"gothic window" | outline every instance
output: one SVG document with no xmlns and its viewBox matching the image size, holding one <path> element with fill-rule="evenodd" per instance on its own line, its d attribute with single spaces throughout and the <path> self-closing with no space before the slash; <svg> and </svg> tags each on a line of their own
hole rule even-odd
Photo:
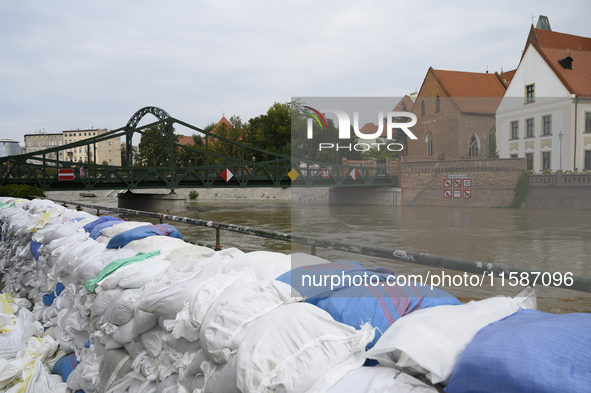
<svg viewBox="0 0 591 393">
<path fill-rule="evenodd" d="M 479 155 L 479 140 L 476 134 L 477 133 L 473 133 L 470 140 L 469 153 L 469 157 L 471 158 L 478 157 Z"/>
<path fill-rule="evenodd" d="M 431 132 L 429 131 L 428 131 L 426 136 L 427 150 L 427 155 L 429 156 L 433 156 L 434 154 L 434 149 L 433 136 Z"/>
</svg>

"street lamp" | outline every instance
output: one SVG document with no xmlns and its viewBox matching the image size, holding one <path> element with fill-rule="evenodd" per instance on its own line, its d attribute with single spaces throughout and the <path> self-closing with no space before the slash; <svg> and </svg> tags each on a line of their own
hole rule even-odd
<svg viewBox="0 0 591 393">
<path fill-rule="evenodd" d="M 562 143 L 563 133 L 561 130 L 559 134 L 558 133 L 560 144 L 560 160 L 559 165 L 561 171 L 562 169 Z"/>
</svg>

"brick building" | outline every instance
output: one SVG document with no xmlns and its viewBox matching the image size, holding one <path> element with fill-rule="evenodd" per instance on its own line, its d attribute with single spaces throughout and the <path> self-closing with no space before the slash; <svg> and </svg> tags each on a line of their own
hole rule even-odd
<svg viewBox="0 0 591 393">
<path fill-rule="evenodd" d="M 452 160 L 474 158 L 484 158 L 487 142 L 495 138 L 495 113 L 497 106 L 504 94 L 512 73 L 497 74 L 436 70 L 430 67 L 411 110 L 417 116 L 418 122 L 412 129 L 413 133 L 417 136 L 417 140 L 408 140 L 408 156 L 421 157 L 434 157 L 440 160 Z"/>
</svg>

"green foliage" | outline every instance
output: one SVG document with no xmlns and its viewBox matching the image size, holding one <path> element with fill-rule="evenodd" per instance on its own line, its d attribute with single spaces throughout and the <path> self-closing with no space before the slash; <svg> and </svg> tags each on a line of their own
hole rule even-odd
<svg viewBox="0 0 591 393">
<path fill-rule="evenodd" d="M 30 196 L 46 197 L 46 196 L 43 190 L 35 186 L 25 185 L 21 185 L 11 184 L 13 185 L 0 186 L 0 196 L 8 197 L 21 198 L 27 198 Z"/>
<path fill-rule="evenodd" d="M 104 159 L 101 165 L 107 166 L 110 164 L 105 160 Z"/>
<path fill-rule="evenodd" d="M 549 169 L 546 169 L 542 171 L 542 174 L 552 174 L 553 172 L 553 171 Z"/>
<path fill-rule="evenodd" d="M 253 146 L 269 151 L 286 155 L 291 155 L 291 108 L 288 102 L 281 103 L 275 102 L 264 114 L 249 120 L 246 142 Z M 261 153 L 255 152 L 253 155 L 257 161 L 263 161 L 267 158 Z"/>
<path fill-rule="evenodd" d="M 189 199 L 193 200 L 197 199 L 199 195 L 198 191 L 194 190 L 191 190 L 188 195 L 189 197 Z"/>
<path fill-rule="evenodd" d="M 387 158 L 395 161 L 398 156 L 398 152 L 391 151 L 387 149 L 386 145 L 380 145 L 378 151 L 378 147 L 373 147 L 363 153 L 363 158 L 367 160 L 375 157 L 378 163 L 385 163 Z"/>
<path fill-rule="evenodd" d="M 155 167 L 170 166 L 170 141 L 178 143 L 179 136 L 174 134 L 174 129 L 170 130 L 173 134 L 172 138 L 169 137 L 169 132 L 166 124 L 160 124 L 159 125 L 151 127 L 145 130 L 145 134 L 142 134 L 138 148 L 142 163 L 150 167 Z"/>
<path fill-rule="evenodd" d="M 239 116 L 233 116 L 229 120 L 230 124 L 222 123 L 218 125 L 214 132 L 214 134 L 233 141 L 241 142 L 245 143 L 245 126 Z M 242 153 L 241 146 L 214 138 L 210 138 L 209 153 L 211 153 L 230 158 L 240 158 Z M 218 157 L 214 158 L 210 156 L 210 162 L 221 163 L 226 159 Z"/>
<path fill-rule="evenodd" d="M 495 159 L 499 158 L 499 154 L 497 149 L 496 138 L 489 138 L 488 150 L 487 154 L 487 158 L 491 159 Z"/>
<path fill-rule="evenodd" d="M 507 208 L 520 208 L 526 200 L 529 188 L 529 181 L 530 183 L 529 177 L 530 173 L 524 170 L 518 179 L 517 184 L 515 190 L 515 195 L 514 199 L 511 204 L 508 205 Z"/>
</svg>

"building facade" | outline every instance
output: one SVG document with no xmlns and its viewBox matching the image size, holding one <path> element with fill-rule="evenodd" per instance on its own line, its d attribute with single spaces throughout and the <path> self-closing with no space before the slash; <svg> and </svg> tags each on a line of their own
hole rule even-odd
<svg viewBox="0 0 591 393">
<path fill-rule="evenodd" d="M 591 39 L 544 30 L 536 29 L 532 26 L 524 54 L 512 80 L 497 110 L 496 125 L 500 136 L 498 144 L 501 158 L 526 158 L 526 168 L 536 172 L 561 170 L 582 171 L 591 171 Z"/>
<path fill-rule="evenodd" d="M 506 84 L 501 76 L 497 74 L 436 70 L 430 67 L 412 108 L 418 120 L 412 131 L 418 139 L 408 139 L 408 157 L 424 157 L 429 159 L 448 160 L 485 158 L 486 143 L 496 138 L 495 110 L 506 89 Z"/>
</svg>

